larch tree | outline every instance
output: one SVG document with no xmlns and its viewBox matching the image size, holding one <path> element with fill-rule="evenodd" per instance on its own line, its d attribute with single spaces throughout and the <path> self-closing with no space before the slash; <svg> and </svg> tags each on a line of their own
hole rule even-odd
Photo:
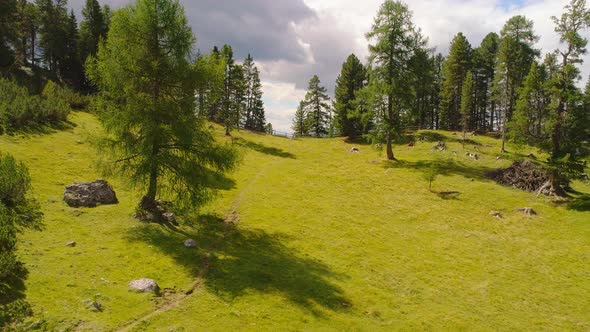
<svg viewBox="0 0 590 332">
<path fill-rule="evenodd" d="M 419 30 L 412 21 L 412 14 L 404 2 L 398 1 L 386 0 L 381 6 L 375 18 L 371 29 L 366 35 L 369 42 L 369 60 L 371 69 L 369 83 L 373 87 L 365 90 L 365 95 L 373 93 L 368 104 L 372 106 L 376 117 L 375 122 L 377 127 L 373 137 L 378 140 L 384 138 L 386 145 L 387 159 L 396 160 L 393 151 L 393 140 L 401 131 L 400 113 L 404 110 L 409 109 L 414 97 L 412 89 L 408 89 L 412 82 L 413 76 L 411 61 L 417 50 L 423 47 L 426 43 Z M 385 105 L 384 109 L 375 105 Z"/>
<path fill-rule="evenodd" d="M 354 116 L 356 96 L 357 92 L 365 86 L 367 77 L 366 69 L 356 55 L 351 54 L 342 65 L 341 72 L 336 82 L 335 93 L 335 103 L 334 112 L 335 110 L 334 122 L 335 128 L 338 133 L 345 136 L 354 137 L 362 133 L 363 129 L 360 118 Z"/>
<path fill-rule="evenodd" d="M 316 75 L 314 75 L 309 82 L 307 92 L 302 105 L 305 111 L 306 116 L 309 123 L 309 129 L 311 134 L 316 137 L 321 137 L 329 134 L 330 107 L 331 107 L 329 103 L 330 99 L 327 93 L 327 89 L 321 85 L 320 78 Z"/>
<path fill-rule="evenodd" d="M 134 3 L 116 11 L 112 18 L 109 35 L 106 43 L 100 45 L 96 58 L 91 58 L 88 67 L 89 77 L 100 90 L 99 100 L 101 108 L 100 118 L 108 135 L 102 142 L 101 147 L 112 155 L 113 162 L 107 162 L 112 170 L 124 176 L 133 184 L 146 191 L 139 207 L 140 211 L 155 211 L 158 197 L 174 198 L 177 206 L 195 208 L 211 198 L 212 191 L 224 177 L 224 173 L 236 165 L 236 152 L 228 145 L 219 145 L 206 127 L 205 119 L 195 113 L 195 97 L 196 85 L 195 72 L 189 58 L 195 41 L 183 9 L 178 0 L 139 0 Z"/>
<path fill-rule="evenodd" d="M 472 49 L 470 43 L 462 33 L 458 33 L 453 39 L 451 43 L 449 55 L 444 64 L 444 80 L 441 92 L 441 103 L 440 107 L 443 119 L 442 118 L 442 125 L 444 129 L 455 130 L 459 128 L 460 111 L 461 103 L 461 91 L 466 74 L 471 69 L 472 61 Z"/>
</svg>

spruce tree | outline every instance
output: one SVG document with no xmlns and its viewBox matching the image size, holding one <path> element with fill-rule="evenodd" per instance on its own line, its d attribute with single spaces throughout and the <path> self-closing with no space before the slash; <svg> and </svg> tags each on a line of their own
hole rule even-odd
<svg viewBox="0 0 590 332">
<path fill-rule="evenodd" d="M 441 103 L 440 107 L 443 118 L 442 125 L 444 129 L 455 130 L 459 128 L 459 122 L 461 102 L 461 91 L 466 74 L 471 69 L 472 61 L 472 50 L 470 44 L 464 35 L 460 32 L 454 37 L 450 47 L 450 53 L 444 64 L 444 75 L 445 79 L 441 91 Z"/>
<path fill-rule="evenodd" d="M 395 160 L 392 145 L 395 136 L 399 134 L 401 130 L 400 111 L 409 108 L 414 96 L 412 90 L 407 88 L 411 85 L 413 78 L 410 63 L 417 50 L 424 46 L 426 42 L 412 21 L 412 15 L 406 4 L 400 1 L 386 0 L 381 6 L 374 20 L 373 26 L 366 36 L 370 43 L 369 48 L 370 55 L 369 59 L 371 68 L 369 82 L 373 87 L 366 89 L 364 94 L 369 100 L 366 104 L 372 107 L 377 127 L 372 136 L 374 140 L 385 139 L 387 156 L 388 160 Z"/>
<path fill-rule="evenodd" d="M 82 10 L 82 16 L 83 18 L 80 24 L 79 39 L 79 52 L 81 61 L 84 63 L 89 55 L 95 55 L 98 49 L 98 45 L 101 38 L 104 39 L 106 36 L 106 24 L 103 12 L 97 0 L 86 0 L 85 6 Z"/>
<path fill-rule="evenodd" d="M 342 66 L 341 72 L 336 82 L 335 95 L 335 105 L 334 109 L 335 113 L 334 121 L 335 129 L 342 135 L 352 137 L 362 134 L 363 129 L 361 123 L 360 116 L 353 116 L 355 108 L 356 96 L 357 91 L 363 88 L 366 83 L 366 70 L 356 55 L 351 54 L 347 59 Z"/>
<path fill-rule="evenodd" d="M 303 101 L 303 106 L 309 122 L 309 129 L 312 135 L 319 138 L 329 133 L 329 118 L 330 106 L 329 102 L 330 100 L 326 88 L 322 86 L 318 76 L 314 75 L 309 82 L 307 93 Z"/>
<path fill-rule="evenodd" d="M 211 189 L 216 187 L 226 171 L 234 167 L 236 160 L 235 151 L 226 145 L 219 145 L 206 127 L 205 120 L 195 113 L 196 74 L 188 60 L 195 41 L 183 10 L 178 0 L 139 0 L 134 3 L 116 11 L 111 22 L 109 37 L 105 44 L 100 45 L 96 58 L 89 61 L 88 71 L 90 79 L 100 89 L 101 121 L 108 135 L 101 144 L 103 151 L 110 152 L 115 161 L 107 164 L 116 172 L 123 175 L 145 192 L 139 208 L 150 211 L 155 210 L 155 200 L 159 197 L 174 198 L 177 205 L 196 208 L 212 197 Z"/>
<path fill-rule="evenodd" d="M 493 130 L 495 127 L 494 121 L 495 115 L 495 102 L 492 97 L 492 87 L 495 76 L 495 66 L 499 45 L 499 36 L 495 33 L 489 33 L 482 41 L 479 47 L 474 50 L 473 63 L 473 71 L 475 80 L 476 94 L 476 108 L 472 122 L 475 128 Z"/>
<path fill-rule="evenodd" d="M 303 137 L 309 135 L 309 123 L 305 109 L 304 101 L 301 101 L 295 113 L 292 125 L 292 129 L 297 137 Z"/>
<path fill-rule="evenodd" d="M 243 64 L 244 72 L 244 77 L 246 85 L 245 98 L 245 111 L 244 128 L 255 131 L 263 132 L 266 121 L 264 113 L 264 104 L 262 100 L 262 85 L 260 79 L 260 73 L 254 62 L 252 57 L 249 53 Z"/>
</svg>

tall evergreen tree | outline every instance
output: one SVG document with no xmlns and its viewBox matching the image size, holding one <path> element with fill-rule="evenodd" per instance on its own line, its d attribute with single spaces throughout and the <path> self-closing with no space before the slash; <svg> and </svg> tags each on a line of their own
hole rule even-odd
<svg viewBox="0 0 590 332">
<path fill-rule="evenodd" d="M 295 113 L 292 125 L 292 129 L 297 137 L 301 137 L 309 135 L 309 123 L 305 109 L 304 101 L 301 101 Z"/>
<path fill-rule="evenodd" d="M 108 27 L 104 12 L 97 0 L 86 0 L 85 6 L 82 10 L 82 16 L 83 18 L 80 24 L 79 37 L 79 58 L 81 63 L 85 64 L 87 57 L 96 55 L 98 49 L 99 41 L 105 39 L 106 37 Z M 84 81 L 85 89 L 92 89 L 84 76 Z M 111 15 L 108 12 L 107 15 Z"/>
<path fill-rule="evenodd" d="M 312 135 L 319 137 L 329 134 L 330 103 L 329 105 L 330 98 L 327 93 L 327 89 L 321 85 L 320 78 L 316 75 L 314 75 L 309 82 L 307 93 L 303 101 L 303 107 L 309 123 L 309 129 Z"/>
<path fill-rule="evenodd" d="M 100 45 L 96 59 L 90 59 L 88 68 L 89 76 L 101 91 L 100 102 L 102 106 L 101 120 L 108 135 L 102 146 L 112 153 L 117 161 L 112 165 L 116 171 L 127 176 L 135 184 L 146 191 L 139 208 L 154 212 L 156 198 L 167 195 L 175 198 L 177 204 L 192 207 L 198 206 L 211 197 L 211 189 L 218 184 L 224 172 L 233 168 L 236 161 L 234 150 L 227 146 L 217 144 L 213 136 L 206 128 L 204 120 L 195 113 L 195 97 L 196 85 L 195 74 L 188 59 L 195 40 L 183 9 L 178 0 L 140 0 L 115 12 L 111 22 L 109 37 L 104 45 Z"/>
<path fill-rule="evenodd" d="M 335 93 L 335 109 L 334 125 L 339 134 L 346 136 L 353 137 L 363 133 L 363 128 L 359 116 L 353 116 L 356 105 L 356 93 L 365 86 L 367 77 L 366 70 L 356 55 L 351 54 L 347 59 L 342 66 L 341 72 L 336 82 Z"/>
<path fill-rule="evenodd" d="M 207 55 L 199 55 L 196 60 L 194 66 L 195 70 L 197 105 L 197 114 L 215 122 L 215 116 L 220 112 L 222 99 L 224 94 L 225 74 L 225 59 L 222 58 L 219 53 L 212 53 Z"/>
<path fill-rule="evenodd" d="M 461 91 L 466 74 L 471 69 L 472 61 L 472 51 L 470 43 L 462 33 L 458 33 L 454 38 L 451 44 L 449 55 L 444 64 L 444 74 L 445 80 L 442 87 L 441 94 L 441 114 L 443 116 L 442 127 L 451 130 L 455 130 L 459 128 L 459 122 L 461 102 Z"/>
<path fill-rule="evenodd" d="M 380 112 L 381 108 L 374 108 L 375 115 L 380 118 L 375 120 L 378 125 L 373 137 L 377 139 L 385 138 L 387 157 L 390 161 L 395 159 L 392 146 L 394 137 L 399 134 L 401 129 L 400 112 L 409 108 L 413 98 L 413 93 L 408 87 L 412 83 L 413 75 L 411 65 L 411 61 L 417 50 L 424 46 L 426 42 L 419 31 L 412 22 L 412 15 L 406 4 L 400 1 L 386 0 L 381 6 L 374 20 L 373 26 L 366 36 L 369 41 L 370 63 L 372 67 L 369 82 L 375 86 L 365 91 L 374 93 L 371 101 L 377 101 L 377 94 L 385 98 L 385 112 Z M 371 102 L 372 106 L 375 107 L 375 103 Z"/>
<path fill-rule="evenodd" d="M 464 80 L 462 88 L 460 113 L 461 115 L 461 123 L 463 134 L 463 146 L 466 139 L 466 134 L 470 127 L 470 118 L 474 112 L 475 106 L 474 93 L 475 91 L 473 75 L 471 71 L 468 71 Z"/>
<path fill-rule="evenodd" d="M 0 3 L 0 71 L 6 70 L 14 62 L 14 54 L 12 46 L 16 38 L 15 23 L 17 19 L 17 5 L 16 0 L 2 0 Z"/>
<path fill-rule="evenodd" d="M 520 88 L 533 60 L 538 56 L 539 51 L 533 48 L 538 38 L 534 33 L 533 26 L 533 22 L 520 15 L 509 19 L 504 26 L 501 32 L 501 40 L 498 53 L 494 86 L 494 97 L 501 117 L 502 145 L 501 151 L 505 152 L 505 146 L 508 124 L 512 117 L 518 96 L 518 89 Z"/>
<path fill-rule="evenodd" d="M 249 53 L 243 64 L 244 72 L 244 77 L 246 85 L 245 98 L 245 112 L 244 127 L 249 130 L 255 130 L 253 131 L 263 132 L 266 121 L 264 111 L 264 104 L 262 100 L 262 85 L 260 79 L 260 73 L 254 62 L 252 57 Z"/>
<path fill-rule="evenodd" d="M 495 76 L 495 66 L 499 45 L 499 36 L 495 33 L 489 33 L 483 40 L 478 48 L 474 49 L 473 64 L 473 70 L 475 81 L 476 95 L 476 107 L 472 122 L 473 128 L 493 130 L 495 128 L 494 124 L 495 112 L 495 102 L 492 97 L 492 87 Z"/>
<path fill-rule="evenodd" d="M 541 145 L 548 137 L 545 127 L 549 118 L 549 105 L 551 101 L 548 84 L 548 77 L 544 66 L 539 66 L 536 61 L 532 62 L 529 72 L 519 93 L 519 99 L 516 106 L 515 112 L 509 124 L 509 131 L 511 139 L 518 143 L 534 145 Z"/>
</svg>

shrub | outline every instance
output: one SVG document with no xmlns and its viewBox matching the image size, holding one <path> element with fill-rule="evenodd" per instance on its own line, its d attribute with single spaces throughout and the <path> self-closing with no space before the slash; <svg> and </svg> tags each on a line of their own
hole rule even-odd
<svg viewBox="0 0 590 332">
<path fill-rule="evenodd" d="M 30 314 L 30 307 L 23 299 L 24 280 L 28 273 L 23 263 L 19 261 L 15 254 L 17 242 L 16 234 L 21 227 L 38 228 L 41 222 L 42 214 L 36 201 L 27 196 L 30 186 L 30 176 L 25 165 L 16 161 L 12 156 L 0 153 L 0 329 L 12 322 Z"/>
<path fill-rule="evenodd" d="M 69 93 L 51 81 L 47 84 L 43 92 L 43 96 L 31 96 L 25 88 L 20 86 L 14 82 L 0 78 L 0 134 L 5 131 L 10 132 L 35 127 L 42 125 L 55 125 L 66 120 L 71 109 L 67 102 Z"/>
</svg>

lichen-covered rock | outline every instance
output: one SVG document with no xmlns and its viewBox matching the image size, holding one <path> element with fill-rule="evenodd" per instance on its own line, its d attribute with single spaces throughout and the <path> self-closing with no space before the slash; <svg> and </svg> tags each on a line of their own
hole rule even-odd
<svg viewBox="0 0 590 332">
<path fill-rule="evenodd" d="M 99 181 L 89 182 L 74 183 L 67 186 L 64 193 L 64 201 L 71 207 L 95 207 L 98 205 L 117 204 L 118 200 L 112 187 L 104 180 L 97 180 Z"/>
<path fill-rule="evenodd" d="M 134 280 L 129 283 L 129 288 L 134 291 L 139 292 L 157 292 L 159 291 L 159 287 L 156 281 L 151 279 L 145 278 L 140 279 Z"/>
</svg>

